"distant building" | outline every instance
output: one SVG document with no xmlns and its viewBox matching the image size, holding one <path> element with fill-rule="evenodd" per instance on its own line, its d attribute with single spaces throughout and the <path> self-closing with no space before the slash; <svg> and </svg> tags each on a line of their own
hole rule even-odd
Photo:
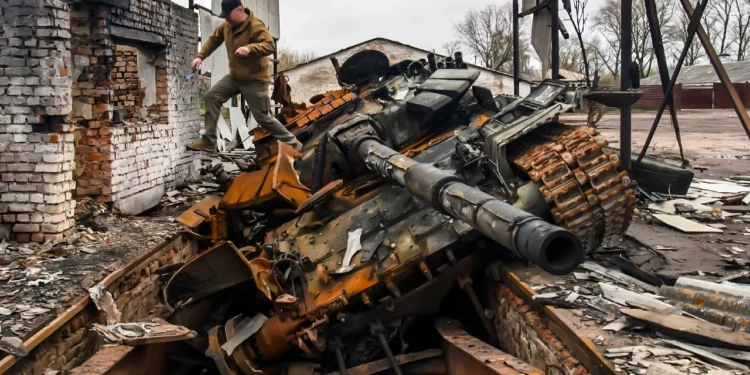
<svg viewBox="0 0 750 375">
<path fill-rule="evenodd" d="M 330 58 L 335 56 L 341 64 L 356 52 L 369 49 L 379 50 L 387 55 L 392 65 L 405 59 L 418 60 L 426 57 L 431 51 L 415 47 L 385 38 L 376 38 L 346 48 L 336 52 L 283 71 L 289 79 L 289 83 L 292 88 L 293 101 L 309 103 L 309 98 L 319 93 L 340 88 Z M 469 69 L 480 71 L 481 74 L 476 84 L 488 88 L 495 94 L 513 94 L 513 75 L 469 64 Z M 520 86 L 520 96 L 529 95 L 531 88 L 531 82 L 522 78 Z"/>
<path fill-rule="evenodd" d="M 686 87 L 693 86 L 711 86 L 715 83 L 721 83 L 712 65 L 695 65 L 693 66 L 686 66 L 682 68 L 678 77 L 677 83 Z M 750 82 L 750 61 L 740 61 L 736 62 L 731 62 L 723 63 L 723 65 L 733 83 L 746 83 Z M 654 75 L 641 80 L 641 85 L 661 85 L 661 80 L 659 74 Z M 670 75 L 674 72 L 670 69 Z"/>
<path fill-rule="evenodd" d="M 563 69 L 560 69 L 559 73 L 562 80 L 574 82 L 585 81 L 585 75 L 581 73 L 576 72 Z M 536 69 L 528 73 L 527 78 L 536 83 L 543 81 L 544 79 L 548 79 L 552 78 L 552 70 L 548 68 L 546 76 L 542 77 L 542 69 Z"/>
</svg>

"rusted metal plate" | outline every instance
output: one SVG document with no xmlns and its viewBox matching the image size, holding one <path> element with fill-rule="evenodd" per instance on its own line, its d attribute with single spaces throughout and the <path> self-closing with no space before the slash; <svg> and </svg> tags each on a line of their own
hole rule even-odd
<svg viewBox="0 0 750 375">
<path fill-rule="evenodd" d="M 202 224 L 210 213 L 212 208 L 218 207 L 221 198 L 214 195 L 209 195 L 178 216 L 175 220 L 178 222 L 193 230 Z"/>
<path fill-rule="evenodd" d="M 310 189 L 301 183 L 298 174 L 293 165 L 295 159 L 300 158 L 301 154 L 293 149 L 291 145 L 279 142 L 279 151 L 276 163 L 273 172 L 273 184 L 272 189 L 275 191 L 296 208 L 303 204 L 311 196 Z"/>
<path fill-rule="evenodd" d="M 750 299 L 744 298 L 738 298 L 722 294 L 688 288 L 678 287 L 663 287 L 659 293 L 665 297 L 674 302 L 676 306 L 691 314 L 695 315 L 710 322 L 724 326 L 737 331 L 748 331 L 750 324 L 750 309 L 748 306 Z"/>
<path fill-rule="evenodd" d="M 300 182 L 298 173 L 294 168 L 294 160 L 302 156 L 290 146 L 278 141 L 278 153 L 275 163 L 264 167 L 258 171 L 241 173 L 230 187 L 220 204 L 221 209 L 238 210 L 254 206 L 259 206 L 270 202 L 279 197 L 296 208 L 303 204 L 311 195 L 310 190 Z"/>
<path fill-rule="evenodd" d="M 543 314 L 548 320 L 547 322 L 550 329 L 565 346 L 583 365 L 592 375 L 616 375 L 617 373 L 614 368 L 598 349 L 592 341 L 579 334 L 573 324 L 563 316 L 552 306 L 543 306 L 541 309 Z M 527 303 L 531 304 L 533 301 L 533 296 L 538 294 L 533 290 L 514 273 L 504 269 L 503 274 L 503 279 L 510 289 Z"/>
<path fill-rule="evenodd" d="M 228 190 L 221 202 L 221 208 L 232 209 L 242 209 L 264 201 L 271 195 L 275 195 L 271 189 L 272 183 L 268 178 L 273 166 L 269 165 L 258 171 L 240 173 Z"/>
<path fill-rule="evenodd" d="M 326 199 L 331 197 L 335 192 L 343 186 L 343 180 L 337 180 L 330 183 L 321 189 L 311 196 L 303 203 L 299 206 L 295 214 L 303 213 L 326 201 Z"/>
<path fill-rule="evenodd" d="M 544 374 L 544 372 L 516 358 L 493 347 L 470 335 L 449 320 L 440 319 L 436 323 L 436 327 L 443 339 L 443 347 L 449 374 L 503 375 L 532 374 Z"/>
</svg>

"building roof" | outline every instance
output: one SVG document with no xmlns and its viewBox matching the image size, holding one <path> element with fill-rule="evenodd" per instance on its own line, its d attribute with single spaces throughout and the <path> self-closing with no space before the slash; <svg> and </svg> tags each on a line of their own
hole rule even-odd
<svg viewBox="0 0 750 375">
<path fill-rule="evenodd" d="M 570 81 L 581 81 L 585 80 L 585 75 L 581 73 L 568 70 L 564 69 L 560 69 L 559 73 L 563 78 L 563 80 Z M 552 70 L 548 68 L 546 76 L 542 79 L 542 72 L 541 68 L 530 71 L 528 75 L 533 81 L 540 81 L 552 78 Z"/>
<path fill-rule="evenodd" d="M 719 83 L 720 81 L 712 65 L 696 65 L 683 67 L 678 77 L 677 83 L 685 85 L 709 85 L 715 83 Z M 722 63 L 727 72 L 732 82 L 737 83 L 743 83 L 750 82 L 750 61 L 740 61 L 736 62 Z M 660 85 L 661 81 L 659 75 L 658 74 L 642 79 L 641 85 Z"/>
<path fill-rule="evenodd" d="M 377 41 L 396 44 L 419 51 L 424 52 L 425 55 L 434 52 L 422 48 L 416 47 L 397 41 L 381 37 L 376 37 L 339 50 L 298 65 L 283 71 L 288 72 L 308 64 L 322 60 L 327 59 L 340 53 L 369 43 Z M 466 62 L 470 67 L 495 74 L 507 76 L 512 78 L 514 75 L 503 72 L 472 64 Z M 521 81 L 531 83 L 531 81 L 521 76 Z M 437 56 L 445 57 L 444 55 L 436 53 Z"/>
</svg>

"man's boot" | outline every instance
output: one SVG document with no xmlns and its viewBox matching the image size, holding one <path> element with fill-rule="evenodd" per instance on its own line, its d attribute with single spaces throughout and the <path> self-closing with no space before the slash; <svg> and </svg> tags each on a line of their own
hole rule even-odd
<svg viewBox="0 0 750 375">
<path fill-rule="evenodd" d="M 186 145 L 186 148 L 190 150 L 202 152 L 206 152 L 211 153 L 216 152 L 216 148 L 208 141 L 202 137 Z"/>
</svg>

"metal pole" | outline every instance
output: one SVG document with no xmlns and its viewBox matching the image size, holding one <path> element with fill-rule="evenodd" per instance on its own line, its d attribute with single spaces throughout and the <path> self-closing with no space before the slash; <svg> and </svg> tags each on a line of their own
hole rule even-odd
<svg viewBox="0 0 750 375">
<path fill-rule="evenodd" d="M 683 64 L 698 28 L 705 8 L 709 0 L 702 0 L 698 5 L 690 18 L 690 22 L 688 28 L 686 41 L 668 86 L 665 91 L 665 96 L 661 103 L 659 110 L 657 112 L 656 117 L 643 148 L 636 163 L 639 164 L 647 152 L 664 111 L 668 102 L 672 97 L 674 87 L 676 83 Z"/>
<path fill-rule="evenodd" d="M 519 13 L 519 9 L 518 0 L 512 0 L 513 6 L 513 58 L 514 92 L 514 96 L 520 96 L 520 36 Z"/>
<path fill-rule="evenodd" d="M 552 79 L 559 79 L 560 61 L 559 54 L 560 50 L 559 41 L 560 32 L 559 13 L 559 0 L 553 0 L 550 2 L 551 24 L 551 44 L 552 54 L 551 59 Z M 545 76 L 546 72 L 544 72 Z"/>
<path fill-rule="evenodd" d="M 621 0 L 621 69 L 620 73 L 621 83 L 621 90 L 626 91 L 631 89 L 631 82 L 630 71 L 632 63 L 632 0 Z M 632 119 L 631 110 L 628 106 L 627 108 L 621 108 L 620 131 L 620 151 L 621 167 L 624 169 L 630 169 L 631 165 L 631 153 Z"/>
<path fill-rule="evenodd" d="M 667 92 L 666 90 L 669 84 L 670 80 L 668 65 L 663 44 L 662 34 L 659 25 L 656 0 L 645 0 L 646 13 L 652 40 L 655 55 L 657 62 L 661 80 L 663 91 L 666 97 Z M 685 163 L 685 159 L 677 113 L 674 103 L 674 97 L 670 96 L 667 103 L 670 108 L 670 113 L 679 149 L 682 162 Z"/>
</svg>

